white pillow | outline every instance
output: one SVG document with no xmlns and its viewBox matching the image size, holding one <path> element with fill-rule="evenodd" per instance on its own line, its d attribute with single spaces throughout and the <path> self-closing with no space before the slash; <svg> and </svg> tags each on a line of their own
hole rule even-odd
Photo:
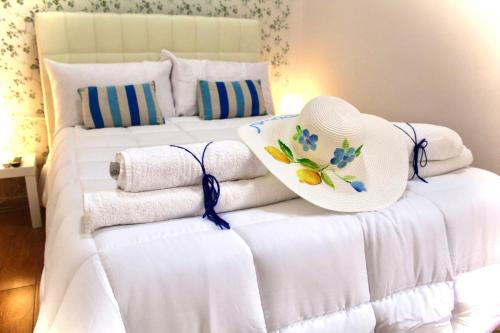
<svg viewBox="0 0 500 333">
<path fill-rule="evenodd" d="M 137 84 L 155 81 L 157 100 L 162 114 L 164 118 L 175 115 L 170 78 L 172 63 L 168 61 L 151 61 L 107 64 L 75 64 L 59 63 L 45 58 L 45 63 L 51 85 L 55 116 L 55 134 L 62 128 L 83 124 L 80 98 L 77 89 L 91 86 L 99 86 Z"/>
<path fill-rule="evenodd" d="M 261 80 L 262 89 L 266 110 L 268 114 L 274 114 L 274 109 L 269 78 L 269 62 L 247 63 L 190 59 L 178 58 L 168 50 L 161 50 L 161 60 L 172 60 L 173 66 L 171 79 L 175 106 L 175 111 L 177 116 L 192 116 L 198 113 L 196 105 L 196 91 L 198 80 L 217 81 L 239 81 L 247 79 L 252 80 Z"/>
</svg>

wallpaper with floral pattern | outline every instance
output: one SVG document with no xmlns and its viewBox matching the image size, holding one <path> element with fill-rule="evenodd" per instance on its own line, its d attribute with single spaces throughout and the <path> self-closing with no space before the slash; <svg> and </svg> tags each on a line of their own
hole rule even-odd
<svg viewBox="0 0 500 333">
<path fill-rule="evenodd" d="M 255 18 L 261 21 L 262 57 L 271 62 L 273 83 L 286 84 L 288 78 L 283 74 L 287 64 L 287 57 L 290 47 L 287 37 L 290 8 L 289 0 L 123 0 L 0 0 L 0 94 L 7 102 L 9 110 L 0 110 L 0 112 L 8 111 L 12 124 L 14 136 L 12 150 L 17 152 L 36 151 L 39 163 L 43 163 L 48 153 L 46 133 L 36 47 L 33 21 L 35 13 L 43 11 L 64 11 L 153 13 L 251 18 Z M 0 185 L 0 199 L 2 190 Z"/>
</svg>

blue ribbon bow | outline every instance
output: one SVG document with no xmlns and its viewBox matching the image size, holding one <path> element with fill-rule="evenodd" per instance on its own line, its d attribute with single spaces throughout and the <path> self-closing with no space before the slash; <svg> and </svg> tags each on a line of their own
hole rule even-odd
<svg viewBox="0 0 500 333">
<path fill-rule="evenodd" d="M 428 160 L 426 150 L 425 150 L 428 145 L 428 141 L 424 138 L 419 141 L 418 140 L 416 132 L 414 128 L 410 123 L 405 123 L 413 130 L 413 137 L 407 132 L 397 125 L 392 124 L 406 134 L 414 144 L 413 151 L 413 161 L 412 159 L 413 174 L 411 178 L 412 180 L 416 176 L 417 178 L 426 183 L 429 182 L 419 175 L 419 167 L 426 167 Z"/>
<path fill-rule="evenodd" d="M 218 226 L 221 230 L 226 229 L 230 229 L 230 224 L 219 216 L 215 211 L 215 206 L 217 205 L 220 194 L 220 186 L 218 180 L 212 175 L 207 173 L 204 164 L 204 159 L 207 148 L 212 142 L 209 142 L 204 148 L 202 155 L 201 162 L 198 157 L 187 148 L 174 145 L 170 146 L 184 150 L 193 156 L 200 165 L 203 174 L 202 181 L 202 185 L 204 197 L 204 201 L 205 213 L 203 214 L 203 218 L 207 217 L 206 218 L 211 221 Z"/>
</svg>

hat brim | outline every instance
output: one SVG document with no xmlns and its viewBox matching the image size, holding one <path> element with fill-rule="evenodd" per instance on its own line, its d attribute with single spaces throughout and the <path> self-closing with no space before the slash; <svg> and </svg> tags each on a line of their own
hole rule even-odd
<svg viewBox="0 0 500 333">
<path fill-rule="evenodd" d="M 285 144 L 289 145 L 291 140 L 290 134 L 296 123 L 296 116 L 279 116 L 240 127 L 238 133 L 240 137 L 273 175 L 289 188 L 302 198 L 322 208 L 342 212 L 356 212 L 378 210 L 386 207 L 398 200 L 406 189 L 409 164 L 406 146 L 401 142 L 399 134 L 391 123 L 377 116 L 362 114 L 362 121 L 364 122 L 365 134 L 362 151 L 358 163 L 363 163 L 363 175 L 355 175 L 364 181 L 367 191 L 358 192 L 352 188 L 350 183 L 335 178 L 335 190 L 328 185 L 324 181 L 316 185 L 311 185 L 300 181 L 297 176 L 297 170 L 305 168 L 296 162 L 287 164 L 274 159 L 264 147 L 271 146 L 279 147 L 278 140 L 282 140 Z"/>
</svg>

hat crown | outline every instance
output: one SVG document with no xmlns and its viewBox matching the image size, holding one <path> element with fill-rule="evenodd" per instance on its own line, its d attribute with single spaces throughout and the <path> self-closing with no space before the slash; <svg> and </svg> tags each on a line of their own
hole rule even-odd
<svg viewBox="0 0 500 333">
<path fill-rule="evenodd" d="M 355 107 L 343 100 L 339 98 L 331 96 L 321 96 L 313 99 L 307 103 L 302 111 L 297 118 L 297 123 L 304 133 L 309 135 L 300 140 L 293 142 L 294 150 L 299 156 L 312 159 L 321 163 L 327 163 L 332 157 L 334 150 L 343 146 L 344 140 L 347 140 L 350 146 L 357 147 L 364 143 L 363 142 L 365 131 L 361 113 Z M 317 138 L 315 145 L 307 145 L 307 141 L 314 134 Z"/>
</svg>

